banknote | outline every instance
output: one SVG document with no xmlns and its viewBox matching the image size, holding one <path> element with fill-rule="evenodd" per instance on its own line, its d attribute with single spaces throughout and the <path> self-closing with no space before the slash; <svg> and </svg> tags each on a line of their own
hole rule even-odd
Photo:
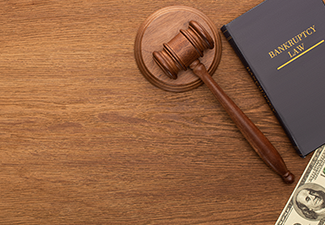
<svg viewBox="0 0 325 225">
<path fill-rule="evenodd" d="M 325 225 L 325 144 L 314 152 L 309 162 L 298 183 L 284 208 L 277 221 L 275 225 Z"/>
</svg>

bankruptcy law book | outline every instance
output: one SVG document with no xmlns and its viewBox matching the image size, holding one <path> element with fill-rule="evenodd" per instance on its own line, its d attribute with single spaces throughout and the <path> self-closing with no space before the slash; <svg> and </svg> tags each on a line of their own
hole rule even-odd
<svg viewBox="0 0 325 225">
<path fill-rule="evenodd" d="M 223 33 L 243 63 L 247 70 L 262 93 L 281 124 L 298 153 L 303 157 L 325 144 L 325 6 L 323 0 L 266 0 L 257 6 L 221 28 Z"/>
</svg>

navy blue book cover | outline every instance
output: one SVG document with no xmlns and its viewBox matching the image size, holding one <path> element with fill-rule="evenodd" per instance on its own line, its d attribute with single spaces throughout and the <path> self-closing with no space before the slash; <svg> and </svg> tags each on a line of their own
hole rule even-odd
<svg viewBox="0 0 325 225">
<path fill-rule="evenodd" d="M 266 0 L 251 10 L 222 27 L 221 30 L 241 60 L 256 84 L 263 94 L 299 154 L 303 157 L 325 144 L 325 6 L 323 0 Z"/>
</svg>

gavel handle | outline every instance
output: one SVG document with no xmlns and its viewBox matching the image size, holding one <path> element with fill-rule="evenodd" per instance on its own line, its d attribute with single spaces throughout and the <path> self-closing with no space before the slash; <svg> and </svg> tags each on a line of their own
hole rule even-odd
<svg viewBox="0 0 325 225">
<path fill-rule="evenodd" d="M 190 66 L 193 71 L 208 87 L 229 115 L 244 136 L 256 152 L 262 159 L 267 165 L 280 175 L 284 182 L 289 184 L 294 182 L 294 176 L 287 168 L 282 158 L 276 149 L 257 127 L 253 123 L 240 109 L 227 95 L 220 87 L 212 78 L 208 73 L 205 67 L 199 60 L 195 60 Z"/>
</svg>

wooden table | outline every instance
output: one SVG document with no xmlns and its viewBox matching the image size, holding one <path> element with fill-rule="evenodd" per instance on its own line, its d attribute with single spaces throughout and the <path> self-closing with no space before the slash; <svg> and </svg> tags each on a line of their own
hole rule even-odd
<svg viewBox="0 0 325 225">
<path fill-rule="evenodd" d="M 279 176 L 266 166 L 253 150 L 205 85 L 189 92 L 181 93 L 166 92 L 151 85 L 138 70 L 134 57 L 134 41 L 139 25 L 151 14 L 161 8 L 177 4 L 196 8 L 205 13 L 219 28 L 263 1 L 262 0 L 164 1 L 60 0 L 56 1 L 34 0 L 8 0 L 0 2 L 0 201 L 0 224 L 248 224 L 273 225 L 286 203 L 311 156 L 302 159 L 296 153 L 274 115 L 226 39 L 222 36 L 223 51 L 220 65 L 213 77 L 225 91 L 263 132 L 278 150 L 289 168 L 296 176 L 296 182 L 291 185 L 284 184 Z"/>
</svg>

